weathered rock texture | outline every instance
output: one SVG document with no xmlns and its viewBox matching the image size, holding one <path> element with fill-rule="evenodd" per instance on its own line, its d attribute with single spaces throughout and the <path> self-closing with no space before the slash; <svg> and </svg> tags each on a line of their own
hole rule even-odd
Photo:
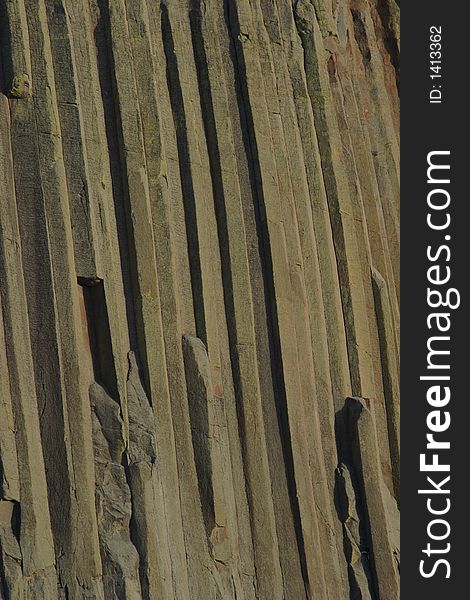
<svg viewBox="0 0 470 600">
<path fill-rule="evenodd" d="M 396 600 L 398 596 L 398 279 L 399 275 L 398 138 L 398 8 L 391 0 L 0 0 L 1 92 L 0 111 L 0 598 L 14 600 L 136 599 L 169 600 Z"/>
</svg>

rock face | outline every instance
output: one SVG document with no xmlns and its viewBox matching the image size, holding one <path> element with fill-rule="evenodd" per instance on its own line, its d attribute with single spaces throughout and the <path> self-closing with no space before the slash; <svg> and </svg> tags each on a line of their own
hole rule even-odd
<svg viewBox="0 0 470 600">
<path fill-rule="evenodd" d="M 0 598 L 12 600 L 138 599 L 165 600 L 398 600 L 399 411 L 398 398 L 399 254 L 398 7 L 392 0 L 0 0 Z"/>
</svg>

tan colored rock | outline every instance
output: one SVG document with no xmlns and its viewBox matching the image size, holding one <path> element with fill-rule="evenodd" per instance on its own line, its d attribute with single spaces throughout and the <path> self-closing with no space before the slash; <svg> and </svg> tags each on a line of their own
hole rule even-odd
<svg viewBox="0 0 470 600">
<path fill-rule="evenodd" d="M 10 0 L 0 3 L 0 585 L 0 596 L 16 600 L 144 599 L 149 600 L 398 600 L 399 368 L 399 11 L 395 0 L 167 0 Z"/>
</svg>

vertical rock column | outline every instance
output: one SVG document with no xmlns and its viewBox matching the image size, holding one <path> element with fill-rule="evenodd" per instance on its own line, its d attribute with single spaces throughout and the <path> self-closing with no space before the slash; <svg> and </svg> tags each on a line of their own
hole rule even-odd
<svg viewBox="0 0 470 600">
<path fill-rule="evenodd" d="M 0 598 L 218 600 L 398 600 L 399 372 L 399 10 L 393 0 L 0 0 Z"/>
</svg>

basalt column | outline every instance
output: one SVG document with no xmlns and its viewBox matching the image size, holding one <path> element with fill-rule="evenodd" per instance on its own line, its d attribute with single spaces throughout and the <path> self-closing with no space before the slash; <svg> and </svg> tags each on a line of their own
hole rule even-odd
<svg viewBox="0 0 470 600">
<path fill-rule="evenodd" d="M 396 0 L 0 0 L 0 600 L 399 600 L 399 92 L 399 12 Z"/>
</svg>

